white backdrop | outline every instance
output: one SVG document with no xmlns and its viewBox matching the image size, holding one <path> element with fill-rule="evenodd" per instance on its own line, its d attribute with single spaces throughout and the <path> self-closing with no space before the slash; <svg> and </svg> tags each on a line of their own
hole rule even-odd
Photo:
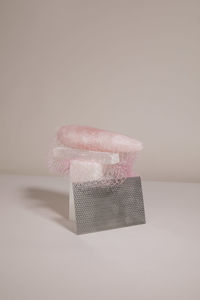
<svg viewBox="0 0 200 300">
<path fill-rule="evenodd" d="M 200 181 L 200 140 L 199 136 L 200 122 L 199 114 L 200 108 L 200 1 L 190 0 L 172 0 L 166 1 L 154 0 L 136 1 L 117 0 L 85 1 L 80 0 L 34 1 L 20 0 L 0 1 L 0 40 L 1 44 L 0 59 L 0 137 L 1 144 L 0 167 L 2 172 L 30 174 L 48 174 L 46 158 L 51 139 L 59 126 L 65 124 L 75 124 L 88 125 L 115 131 L 131 136 L 142 141 L 144 145 L 144 149 L 139 158 L 136 167 L 137 171 L 144 179 L 182 181 Z"/>
</svg>

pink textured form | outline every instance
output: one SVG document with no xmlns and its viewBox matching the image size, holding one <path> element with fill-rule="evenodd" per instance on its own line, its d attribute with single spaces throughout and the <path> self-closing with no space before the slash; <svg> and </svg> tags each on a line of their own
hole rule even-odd
<svg viewBox="0 0 200 300">
<path fill-rule="evenodd" d="M 68 147 L 89 150 L 107 152 L 117 153 L 124 152 L 137 152 L 143 149 L 141 142 L 121 134 L 117 134 L 113 132 L 95 128 L 83 126 L 68 125 L 61 127 L 57 134 L 57 140 L 63 145 Z"/>
<path fill-rule="evenodd" d="M 105 185 L 109 183 L 111 178 L 113 181 L 113 186 L 121 182 L 126 178 L 135 176 L 133 169 L 133 165 L 137 152 L 141 150 L 142 146 L 141 142 L 135 140 L 129 137 L 104 130 L 88 127 L 70 125 L 68 126 L 64 126 L 60 128 L 57 134 L 55 142 L 49 153 L 49 169 L 53 172 L 60 175 L 68 175 L 74 163 L 76 162 L 76 167 L 73 173 L 73 179 L 77 178 L 78 181 L 95 177 L 97 170 L 100 175 L 98 165 L 101 169 L 101 176 L 99 175 L 99 181 L 103 181 Z"/>
</svg>

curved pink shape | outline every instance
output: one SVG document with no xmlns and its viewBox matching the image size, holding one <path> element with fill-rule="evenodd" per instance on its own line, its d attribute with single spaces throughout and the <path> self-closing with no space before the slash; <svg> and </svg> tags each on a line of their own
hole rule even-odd
<svg viewBox="0 0 200 300">
<path fill-rule="evenodd" d="M 143 149 L 141 142 L 126 136 L 109 131 L 90 127 L 83 126 L 67 125 L 69 126 L 64 126 L 60 128 L 57 134 L 57 140 L 63 145 L 68 147 L 88 150 L 97 151 L 118 153 L 125 152 L 137 152 Z"/>
</svg>

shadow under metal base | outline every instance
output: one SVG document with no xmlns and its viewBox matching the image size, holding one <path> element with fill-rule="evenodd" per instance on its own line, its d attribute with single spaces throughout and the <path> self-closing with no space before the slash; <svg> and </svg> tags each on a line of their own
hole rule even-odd
<svg viewBox="0 0 200 300">
<path fill-rule="evenodd" d="M 97 186 L 94 181 L 80 184 L 81 183 L 73 183 L 73 192 L 75 208 L 76 225 L 76 233 L 79 234 L 94 232 L 98 231 L 129 226 L 145 223 L 145 216 L 143 200 L 141 181 L 140 177 L 129 177 L 122 183 L 116 186 L 115 187 L 101 184 Z"/>
</svg>

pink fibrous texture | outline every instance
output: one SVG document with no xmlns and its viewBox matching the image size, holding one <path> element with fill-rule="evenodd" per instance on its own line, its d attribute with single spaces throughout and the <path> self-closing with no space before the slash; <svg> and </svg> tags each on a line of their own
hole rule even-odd
<svg viewBox="0 0 200 300">
<path fill-rule="evenodd" d="M 92 180 L 106 184 L 111 181 L 112 181 L 114 185 L 124 180 L 125 178 L 135 176 L 133 169 L 133 163 L 137 153 L 143 148 L 141 142 L 126 136 L 108 131 L 90 127 L 70 125 L 68 126 L 64 126 L 59 129 L 53 146 L 51 147 L 49 155 L 49 169 L 53 172 L 60 175 L 66 175 L 70 174 L 74 182 L 80 182 Z"/>
<path fill-rule="evenodd" d="M 142 146 L 141 142 L 131 138 L 124 135 L 113 133 L 113 132 L 95 128 L 83 126 L 68 125 L 70 126 L 64 126 L 60 128 L 57 134 L 57 138 L 60 143 L 68 147 L 89 150 L 107 152 L 117 153 L 136 152 L 142 150 Z"/>
</svg>

